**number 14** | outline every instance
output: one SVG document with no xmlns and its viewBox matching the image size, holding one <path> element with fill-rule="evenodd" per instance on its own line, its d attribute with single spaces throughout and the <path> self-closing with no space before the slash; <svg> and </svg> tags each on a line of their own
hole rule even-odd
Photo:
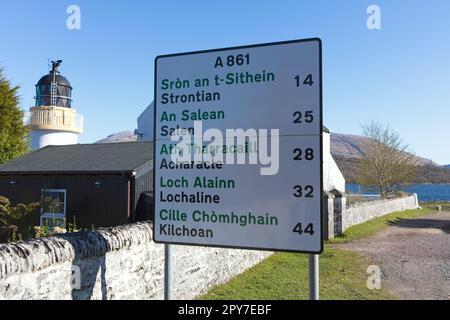
<svg viewBox="0 0 450 320">
<path fill-rule="evenodd" d="M 313 79 L 312 74 L 308 74 L 304 80 L 303 81 L 303 85 L 307 85 L 312 86 L 314 83 Z M 300 75 L 298 75 L 294 78 L 296 81 L 296 86 L 299 87 L 301 86 L 301 80 Z"/>
</svg>

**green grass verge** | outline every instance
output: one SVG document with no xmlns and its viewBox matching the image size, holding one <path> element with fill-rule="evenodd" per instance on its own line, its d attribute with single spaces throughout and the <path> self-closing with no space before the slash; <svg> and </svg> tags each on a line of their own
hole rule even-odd
<svg viewBox="0 0 450 320">
<path fill-rule="evenodd" d="M 419 204 L 424 208 L 430 209 L 432 210 L 436 210 L 436 206 L 441 206 L 442 211 L 450 211 L 450 202 L 427 202 Z"/>
<path fill-rule="evenodd" d="M 224 300 L 253 300 L 257 299 L 266 300 L 301 300 L 308 299 L 308 255 L 291 253 L 276 253 L 232 280 L 225 284 L 216 286 L 205 295 L 198 297 L 198 299 L 207 300 L 217 299 Z M 393 299 L 394 297 L 384 290 L 368 290 L 366 283 L 368 275 L 364 272 L 370 264 L 365 257 L 357 253 L 338 249 L 327 246 L 324 252 L 320 257 L 320 299 L 354 299 L 358 300 L 373 299 Z"/>
<path fill-rule="evenodd" d="M 324 252 L 320 257 L 320 295 L 321 299 L 331 300 L 335 299 L 358 300 L 393 299 L 397 298 L 384 289 L 380 290 L 369 290 L 366 285 L 368 276 L 366 272 L 367 268 L 371 264 L 368 258 L 358 253 L 337 248 L 335 244 L 361 239 L 372 235 L 388 227 L 388 223 L 397 219 L 410 219 L 435 212 L 430 209 L 426 209 L 404 211 L 390 214 L 362 224 L 351 227 L 346 231 L 345 235 L 327 242 Z M 214 287 L 206 294 L 197 298 L 202 300 L 215 299 L 229 300 L 233 299 L 244 300 L 265 299 L 284 300 L 295 300 L 308 299 L 308 256 L 303 254 L 283 253 L 276 253 L 225 284 Z"/>
<path fill-rule="evenodd" d="M 393 222 L 399 219 L 410 219 L 429 214 L 435 212 L 427 208 L 422 209 L 414 210 L 409 210 L 401 212 L 395 212 L 367 222 L 357 225 L 351 227 L 346 230 L 342 236 L 326 241 L 329 243 L 335 244 L 347 242 L 357 240 L 371 236 L 378 232 L 383 230 L 389 226 L 389 222 Z"/>
</svg>

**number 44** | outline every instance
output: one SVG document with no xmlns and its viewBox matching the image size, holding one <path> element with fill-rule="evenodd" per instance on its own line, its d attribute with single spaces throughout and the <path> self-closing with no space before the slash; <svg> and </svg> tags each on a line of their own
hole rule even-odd
<svg viewBox="0 0 450 320">
<path fill-rule="evenodd" d="M 308 234 L 312 236 L 315 233 L 313 224 L 311 223 L 306 226 L 307 227 L 303 229 L 303 227 L 302 223 L 298 223 L 294 228 L 293 231 L 294 233 L 298 233 L 300 235 L 305 234 L 303 233 Z"/>
</svg>

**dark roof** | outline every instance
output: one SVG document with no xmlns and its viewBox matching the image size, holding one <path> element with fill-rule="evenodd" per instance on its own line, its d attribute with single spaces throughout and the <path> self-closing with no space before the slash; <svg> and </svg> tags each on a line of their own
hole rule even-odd
<svg viewBox="0 0 450 320">
<path fill-rule="evenodd" d="M 55 75 L 56 83 L 61 86 L 66 86 L 72 88 L 70 82 L 65 77 L 58 74 Z M 42 77 L 41 78 L 38 82 L 37 85 L 50 85 L 53 80 L 53 73 L 49 73 L 49 74 Z"/>
<path fill-rule="evenodd" d="M 330 130 L 325 126 L 323 126 L 323 132 L 328 133 L 330 133 Z"/>
<path fill-rule="evenodd" d="M 10 174 L 14 173 L 19 174 L 64 173 L 119 173 L 132 172 L 153 160 L 153 142 L 125 142 L 123 143 L 97 144 L 83 144 L 60 146 L 48 146 L 8 162 L 4 164 L 0 165 L 0 175 Z"/>
</svg>

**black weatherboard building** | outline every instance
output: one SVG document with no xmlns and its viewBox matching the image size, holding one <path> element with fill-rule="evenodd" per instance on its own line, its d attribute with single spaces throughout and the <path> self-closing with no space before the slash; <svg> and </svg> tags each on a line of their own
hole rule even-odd
<svg viewBox="0 0 450 320">
<path fill-rule="evenodd" d="M 0 166 L 0 194 L 10 199 L 13 204 L 21 203 L 40 202 L 41 208 L 24 219 L 23 223 L 28 226 L 45 225 L 49 227 L 58 226 L 63 226 L 67 223 L 73 223 L 75 217 L 77 226 L 84 228 L 114 226 L 136 221 L 147 220 L 151 217 L 150 206 L 153 188 L 153 142 L 127 142 L 125 143 L 99 144 L 85 144 L 61 146 L 48 146 L 6 163 Z"/>
</svg>

